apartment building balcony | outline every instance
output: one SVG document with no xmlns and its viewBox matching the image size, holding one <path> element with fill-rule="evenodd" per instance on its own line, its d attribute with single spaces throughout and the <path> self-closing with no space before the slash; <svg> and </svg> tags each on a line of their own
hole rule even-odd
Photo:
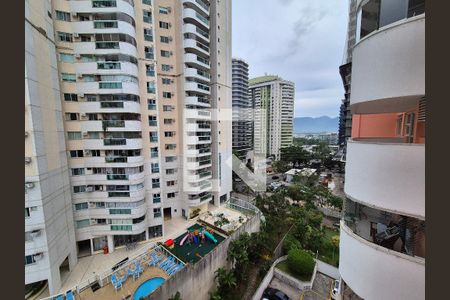
<svg viewBox="0 0 450 300">
<path fill-rule="evenodd" d="M 209 99 L 202 96 L 188 96 L 184 98 L 185 100 L 185 104 L 188 105 L 192 105 L 206 107 L 211 107 L 210 101 Z"/>
<path fill-rule="evenodd" d="M 210 68 L 210 61 L 198 55 L 191 53 L 188 53 L 184 54 L 184 61 L 185 63 L 190 65 L 191 66 L 196 67 L 209 72 Z"/>
<path fill-rule="evenodd" d="M 340 249 L 339 270 L 343 279 L 351 288 L 356 294 L 365 299 L 384 299 L 388 300 L 407 299 L 425 299 L 425 262 L 423 259 L 406 255 L 386 248 L 366 240 L 357 235 L 346 225 L 344 221 L 341 221 L 340 228 Z"/>
<path fill-rule="evenodd" d="M 86 139 L 82 140 L 83 148 L 86 149 L 111 150 L 120 149 L 142 149 L 143 147 L 142 138 L 107 138 L 103 139 Z M 80 141 L 69 141 L 69 146 L 72 142 L 76 143 Z"/>
<path fill-rule="evenodd" d="M 144 156 L 100 156 L 96 157 L 86 156 L 79 158 L 69 158 L 71 166 L 75 168 L 90 167 L 88 168 L 97 167 L 113 167 L 117 168 L 134 167 L 142 166 L 144 162 Z"/>
<path fill-rule="evenodd" d="M 136 184 L 143 183 L 145 178 L 145 172 L 133 174 L 89 174 L 78 176 L 71 176 L 70 178 L 72 185 L 93 185 L 98 184 L 102 185 L 107 184 L 128 185 L 132 185 Z"/>
<path fill-rule="evenodd" d="M 200 174 L 194 175 L 187 175 L 186 177 L 186 181 L 190 183 L 196 183 L 201 181 L 206 180 L 212 179 L 212 173 L 211 171 L 207 171 Z"/>
<path fill-rule="evenodd" d="M 188 92 L 194 92 L 198 94 L 203 94 L 201 95 L 209 96 L 210 94 L 210 89 L 209 85 L 197 82 L 192 81 L 188 82 L 189 81 L 185 82 L 185 91 Z"/>
<path fill-rule="evenodd" d="M 204 156 L 211 155 L 211 150 L 209 149 L 194 149 L 196 150 L 187 149 L 185 153 L 186 156 L 189 157 L 199 157 Z"/>
<path fill-rule="evenodd" d="M 130 23 L 118 20 L 95 20 L 91 21 L 77 21 L 71 22 L 73 32 L 78 33 L 124 33 L 134 37 L 136 36 L 136 32 L 134 27 Z M 109 28 L 102 25 L 108 23 Z"/>
<path fill-rule="evenodd" d="M 346 178 L 344 187 L 346 195 L 356 201 L 371 206 L 384 209 L 388 211 L 421 218 L 425 217 L 425 144 L 391 143 L 381 140 L 369 140 L 349 140 L 347 144 Z"/>
<path fill-rule="evenodd" d="M 141 107 L 139 102 L 129 101 L 103 101 L 99 102 L 78 102 L 80 113 L 137 113 L 141 113 Z"/>
<path fill-rule="evenodd" d="M 142 131 L 141 121 L 133 120 L 104 120 L 102 121 L 80 121 L 81 126 L 81 130 L 85 132 L 90 131 L 99 132 L 103 131 L 110 132 L 137 131 Z"/>
<path fill-rule="evenodd" d="M 191 144 L 189 145 L 198 144 L 210 144 L 211 142 L 211 137 L 209 136 L 187 136 L 186 139 L 186 144 Z"/>
<path fill-rule="evenodd" d="M 209 44 L 210 40 L 210 37 L 209 32 L 204 30 L 197 26 L 193 24 L 184 24 L 183 27 L 183 33 L 188 33 L 192 35 L 190 36 L 194 36 L 196 37 L 204 43 Z M 208 51 L 209 53 L 209 48 Z"/>
<path fill-rule="evenodd" d="M 209 31 L 210 25 L 210 21 L 204 16 L 198 12 L 191 8 L 187 7 L 183 9 L 183 18 L 185 22 L 194 24 L 201 27 L 204 31 Z"/>
<path fill-rule="evenodd" d="M 137 50 L 135 46 L 129 43 L 125 42 L 117 41 L 119 42 L 74 42 L 73 45 L 74 53 L 77 54 L 126 54 L 137 58 Z M 70 2 L 76 2 L 75 0 Z"/>
<path fill-rule="evenodd" d="M 120 81 L 110 82 L 101 81 L 99 82 L 77 82 L 76 86 L 78 94 L 110 94 L 125 93 L 129 93 L 139 95 L 139 87 L 137 83 L 131 82 L 124 82 Z"/>
<path fill-rule="evenodd" d="M 107 201 L 122 202 L 120 201 L 134 202 L 142 200 L 145 196 L 145 190 L 143 187 L 142 189 L 133 191 L 128 190 L 122 191 L 96 191 L 72 194 L 73 200 L 82 200 L 103 201 Z"/>
<path fill-rule="evenodd" d="M 186 168 L 189 170 L 196 170 L 208 167 L 211 167 L 212 165 L 211 159 L 209 159 L 207 160 L 199 161 L 195 162 L 187 162 L 186 164 Z"/>
<path fill-rule="evenodd" d="M 122 61 L 114 62 L 82 62 L 78 61 L 75 65 L 75 69 L 77 74 L 88 74 L 111 75 L 123 75 L 121 74 L 127 75 L 131 75 L 137 77 L 139 76 L 138 71 L 137 65 L 129 62 L 120 62 Z"/>
<path fill-rule="evenodd" d="M 87 209 L 81 210 L 74 210 L 74 218 L 78 220 L 86 219 L 91 218 L 103 218 L 107 219 L 112 218 L 127 218 L 125 219 L 132 218 L 139 218 L 146 215 L 147 210 L 147 206 L 144 201 L 140 206 L 129 208 L 93 208 L 91 207 Z M 116 211 L 121 211 L 121 214 L 116 213 Z"/>
<path fill-rule="evenodd" d="M 188 205 L 191 207 L 195 207 L 203 204 L 212 200 L 212 196 L 210 193 L 206 193 L 208 194 L 202 196 L 198 195 L 189 195 L 188 198 Z"/>
<path fill-rule="evenodd" d="M 207 110 L 193 109 L 185 109 L 185 118 L 188 119 L 208 120 L 210 121 L 211 119 L 211 112 Z"/>
<path fill-rule="evenodd" d="M 198 80 L 205 82 L 205 85 L 208 85 L 210 81 L 210 73 L 194 68 L 185 68 L 184 73 L 185 77 L 188 77 L 195 78 Z"/>
<path fill-rule="evenodd" d="M 209 15 L 209 4 L 206 2 L 208 1 L 196 0 L 183 0 L 183 5 L 186 7 L 188 7 L 196 10 L 206 15 Z"/>
<path fill-rule="evenodd" d="M 185 126 L 185 130 L 191 132 L 210 132 L 211 130 L 211 125 L 209 124 L 201 124 L 191 123 L 187 123 Z"/>
<path fill-rule="evenodd" d="M 114 6 L 108 7 L 102 7 L 101 5 L 97 5 L 93 2 L 100 2 L 102 1 L 82 0 L 75 1 L 69 1 L 70 9 L 72 11 L 80 13 L 108 13 L 121 12 L 125 13 L 134 18 L 135 18 L 134 8 L 132 4 L 133 2 L 129 0 L 116 0 Z"/>
<path fill-rule="evenodd" d="M 81 228 L 76 229 L 77 240 L 89 239 L 93 236 L 121 235 L 139 234 L 146 230 L 147 225 L 147 221 L 143 220 L 142 222 L 135 224 L 107 224 L 91 225 L 87 227 Z"/>
<path fill-rule="evenodd" d="M 406 111 L 417 104 L 419 100 L 425 93 L 425 14 L 407 18 L 385 26 L 367 35 L 356 44 L 353 51 L 351 94 L 350 100 L 353 113 L 374 113 Z"/>
</svg>

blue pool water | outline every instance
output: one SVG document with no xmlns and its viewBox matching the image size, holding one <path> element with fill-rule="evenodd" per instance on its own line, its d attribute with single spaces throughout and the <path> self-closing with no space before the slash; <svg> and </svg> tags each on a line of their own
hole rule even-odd
<svg viewBox="0 0 450 300">
<path fill-rule="evenodd" d="M 150 294 L 156 289 L 165 281 L 164 278 L 159 277 L 155 277 L 155 278 L 150 279 L 141 284 L 137 289 L 134 294 L 134 300 L 138 300 L 142 297 L 146 297 Z"/>
</svg>

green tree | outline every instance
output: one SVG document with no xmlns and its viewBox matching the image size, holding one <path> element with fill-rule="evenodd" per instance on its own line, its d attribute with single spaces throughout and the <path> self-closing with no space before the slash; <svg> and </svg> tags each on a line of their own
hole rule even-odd
<svg viewBox="0 0 450 300">
<path fill-rule="evenodd" d="M 292 146 L 290 147 L 282 148 L 280 149 L 281 157 L 281 161 L 290 162 L 294 164 L 304 164 L 308 162 L 311 156 L 310 156 L 309 152 L 298 146 Z"/>
<path fill-rule="evenodd" d="M 273 168 L 276 173 L 284 173 L 291 169 L 291 167 L 287 164 L 289 163 L 283 160 L 278 160 L 280 161 L 274 161 L 272 165 Z"/>
<path fill-rule="evenodd" d="M 287 263 L 290 271 L 298 275 L 303 276 L 308 276 L 312 275 L 313 269 L 314 271 L 315 262 L 313 258 L 310 254 L 303 250 L 299 249 L 291 249 L 288 253 Z"/>
<path fill-rule="evenodd" d="M 233 265 L 234 273 L 236 278 L 240 279 L 244 278 L 246 272 L 246 268 L 249 262 L 248 248 L 250 239 L 250 237 L 247 233 L 243 233 L 239 238 L 231 242 L 228 248 L 227 256 L 227 260 L 231 261 Z"/>
<path fill-rule="evenodd" d="M 182 300 L 181 295 L 179 291 L 177 291 L 175 295 L 173 295 L 168 299 L 171 300 Z"/>
<path fill-rule="evenodd" d="M 215 278 L 217 281 L 219 294 L 223 299 L 237 284 L 236 279 L 233 273 L 233 271 L 228 271 L 224 268 L 220 268 L 216 270 L 215 275 L 216 273 Z"/>
</svg>

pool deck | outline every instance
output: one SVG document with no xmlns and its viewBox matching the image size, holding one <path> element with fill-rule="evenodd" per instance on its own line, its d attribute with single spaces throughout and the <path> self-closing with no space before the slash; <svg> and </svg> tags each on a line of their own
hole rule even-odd
<svg viewBox="0 0 450 300">
<path fill-rule="evenodd" d="M 103 299 L 120 300 L 125 299 L 128 295 L 132 296 L 129 299 L 131 300 L 135 290 L 144 282 L 149 279 L 156 277 L 161 277 L 167 280 L 169 278 L 164 271 L 158 268 L 154 267 L 145 267 L 143 274 L 136 280 L 131 279 L 133 278 L 128 278 L 121 289 L 116 292 L 112 284 L 108 284 L 103 287 L 95 292 L 93 292 L 90 288 L 85 290 L 81 292 L 80 296 L 76 295 L 74 299 L 81 300 L 94 300 Z"/>
</svg>

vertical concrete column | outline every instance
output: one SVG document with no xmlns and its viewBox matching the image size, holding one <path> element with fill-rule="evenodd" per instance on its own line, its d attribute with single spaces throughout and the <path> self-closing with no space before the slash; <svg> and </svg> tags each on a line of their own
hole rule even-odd
<svg viewBox="0 0 450 300">
<path fill-rule="evenodd" d="M 148 227 L 145 231 L 145 239 L 148 240 L 149 238 L 149 236 Z"/>
<path fill-rule="evenodd" d="M 109 252 L 110 253 L 114 252 L 114 244 L 113 235 L 108 235 L 107 238 L 108 242 L 108 246 Z"/>
<path fill-rule="evenodd" d="M 90 245 L 91 255 L 95 254 L 94 253 L 93 239 L 90 239 Z"/>
</svg>

